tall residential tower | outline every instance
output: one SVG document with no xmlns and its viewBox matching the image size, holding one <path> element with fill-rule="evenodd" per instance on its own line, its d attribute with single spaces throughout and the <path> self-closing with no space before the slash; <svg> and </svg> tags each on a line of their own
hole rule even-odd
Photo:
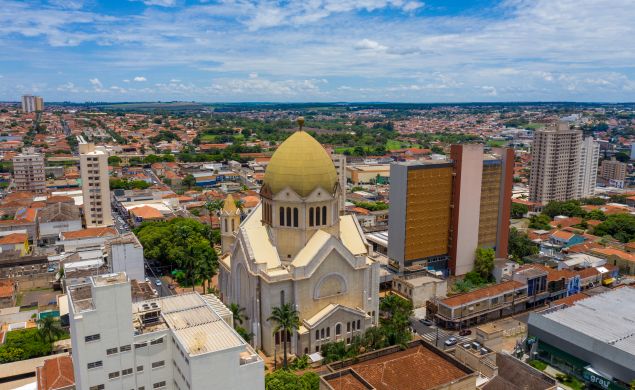
<svg viewBox="0 0 635 390">
<path fill-rule="evenodd" d="M 24 152 L 13 157 L 14 184 L 17 191 L 29 191 L 38 194 L 46 193 L 45 168 L 44 154 L 35 153 L 33 149 L 27 149 Z"/>
<path fill-rule="evenodd" d="M 80 157 L 80 170 L 82 181 L 83 203 L 84 212 L 86 227 L 92 227 L 113 226 L 111 207 L 108 168 L 108 154 L 105 148 L 101 146 L 96 146 L 92 143 L 87 143 L 82 136 L 78 137 Z"/>
</svg>

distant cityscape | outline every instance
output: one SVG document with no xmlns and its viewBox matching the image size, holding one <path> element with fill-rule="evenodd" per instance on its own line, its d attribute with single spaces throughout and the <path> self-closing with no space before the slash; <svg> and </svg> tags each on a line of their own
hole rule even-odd
<svg viewBox="0 0 635 390">
<path fill-rule="evenodd" d="M 84 103 L 47 102 L 41 96 L 25 95 L 0 105 L 0 389 L 173 389 L 450 390 L 635 389 L 635 104 L 549 103 L 404 104 L 394 103 L 198 103 L 194 102 Z"/>
</svg>

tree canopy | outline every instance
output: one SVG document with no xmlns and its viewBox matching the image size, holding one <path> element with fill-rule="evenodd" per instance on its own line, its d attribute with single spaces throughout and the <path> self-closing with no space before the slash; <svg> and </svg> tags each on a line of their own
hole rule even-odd
<svg viewBox="0 0 635 390">
<path fill-rule="evenodd" d="M 487 281 L 491 279 L 492 275 L 491 275 L 494 268 L 494 263 L 495 253 L 492 248 L 484 248 L 478 247 L 475 252 L 475 256 L 474 271 L 482 278 Z"/>
<path fill-rule="evenodd" d="M 547 215 L 552 219 L 557 216 L 562 215 L 572 217 L 582 217 L 585 215 L 585 211 L 581 207 L 580 202 L 576 200 L 572 200 L 568 201 L 551 201 L 545 206 L 543 210 L 543 214 Z"/>
<path fill-rule="evenodd" d="M 289 370 L 279 370 L 266 374 L 265 379 L 265 390 L 319 390 L 319 376 L 313 372 L 307 372 L 302 375 L 297 375 Z"/>
<path fill-rule="evenodd" d="M 521 218 L 530 211 L 527 205 L 515 203 L 512 203 L 511 210 L 511 217 L 517 219 Z"/>
<path fill-rule="evenodd" d="M 625 243 L 635 239 L 635 216 L 627 214 L 608 215 L 603 222 L 596 226 L 593 232 L 594 235 L 602 237 L 609 235 L 615 239 Z"/>
<path fill-rule="evenodd" d="M 509 242 L 509 253 L 513 260 L 517 262 L 521 262 L 524 257 L 530 256 L 538 253 L 539 249 L 537 245 L 530 240 L 526 234 L 520 232 L 515 228 L 510 229 L 508 244 Z"/>
</svg>

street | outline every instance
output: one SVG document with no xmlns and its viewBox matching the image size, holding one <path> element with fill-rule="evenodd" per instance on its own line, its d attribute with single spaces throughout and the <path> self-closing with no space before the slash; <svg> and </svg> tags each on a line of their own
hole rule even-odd
<svg viewBox="0 0 635 390">
<path fill-rule="evenodd" d="M 471 340 L 470 336 L 458 336 L 458 333 L 455 333 L 441 329 L 433 325 L 430 326 L 423 324 L 417 318 L 411 318 L 411 327 L 425 340 L 441 349 L 449 349 L 455 346 L 445 347 L 444 342 L 451 337 L 454 337 L 458 340 L 456 344 L 461 343 Z"/>
</svg>

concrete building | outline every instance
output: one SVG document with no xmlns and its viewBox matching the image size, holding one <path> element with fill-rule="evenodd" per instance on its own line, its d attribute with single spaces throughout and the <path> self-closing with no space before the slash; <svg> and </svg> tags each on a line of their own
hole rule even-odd
<svg viewBox="0 0 635 390">
<path fill-rule="evenodd" d="M 600 172 L 600 177 L 606 180 L 624 181 L 626 177 L 627 168 L 627 164 L 616 160 L 614 156 L 609 160 L 603 160 L 601 165 Z"/>
<path fill-rule="evenodd" d="M 447 271 L 455 275 L 463 275 L 473 269 L 475 250 L 479 247 L 495 248 L 497 257 L 506 257 L 508 236 L 514 156 L 513 149 L 494 149 L 491 154 L 483 155 L 483 145 L 452 145 L 450 161 L 431 161 L 396 163 L 391 165 L 391 180 L 388 254 L 401 270 L 413 265 L 421 265 L 431 269 Z"/>
<path fill-rule="evenodd" d="M 39 211 L 37 216 L 38 224 L 38 241 L 46 245 L 54 243 L 59 237 L 60 233 L 80 230 L 82 227 L 82 222 L 80 208 L 72 204 L 59 202 L 48 205 Z"/>
<path fill-rule="evenodd" d="M 28 95 L 23 95 L 21 99 L 21 103 L 22 111 L 26 113 L 34 112 L 43 110 L 44 106 L 43 98 L 38 96 Z"/>
<path fill-rule="evenodd" d="M 399 276 L 395 276 L 392 282 L 392 290 L 412 302 L 414 308 L 425 307 L 427 301 L 437 297 L 445 297 L 447 294 L 447 280 L 434 277 L 426 274 L 415 273 Z"/>
<path fill-rule="evenodd" d="M 530 313 L 528 324 L 529 339 L 535 341 L 532 355 L 567 373 L 577 376 L 593 388 L 612 389 L 628 389 L 631 382 L 635 377 L 635 339 L 633 324 L 635 320 L 635 289 L 626 287 L 588 297 L 568 305 L 555 306 L 538 313 Z"/>
<path fill-rule="evenodd" d="M 254 389 L 264 389 L 264 362 L 258 355 L 233 329 L 231 312 L 214 296 L 190 293 L 132 303 L 131 286 L 124 272 L 96 276 L 76 281 L 68 287 L 70 323 L 75 382 L 78 389 L 96 390 L 109 388 L 132 389 L 199 389 L 214 388 L 231 390 Z"/>
<path fill-rule="evenodd" d="M 562 201 L 579 198 L 580 191 L 581 157 L 582 131 L 571 129 L 568 122 L 559 122 L 556 126 L 535 130 L 532 151 L 532 161 L 529 186 L 530 190 L 529 200 L 533 202 L 547 203 L 553 200 Z"/>
<path fill-rule="evenodd" d="M 118 237 L 110 239 L 105 242 L 105 252 L 110 263 L 111 271 L 115 273 L 121 272 L 125 272 L 130 279 L 135 279 L 138 281 L 143 281 L 145 277 L 144 259 L 143 252 L 143 247 L 134 233 L 128 233 Z"/>
<path fill-rule="evenodd" d="M 581 149 L 579 191 L 578 198 L 585 198 L 593 196 L 597 180 L 600 149 L 600 144 L 591 137 L 587 137 L 581 144 Z"/>
<path fill-rule="evenodd" d="M 364 184 L 371 184 L 380 181 L 386 181 L 386 179 L 390 177 L 390 165 L 369 165 L 363 164 L 361 165 L 356 165 L 346 166 L 346 177 L 353 185 Z"/>
<path fill-rule="evenodd" d="M 80 157 L 80 170 L 82 181 L 82 186 L 84 215 L 86 227 L 96 227 L 111 226 L 114 224 L 112 219 L 108 167 L 108 153 L 104 147 L 88 143 L 80 136 L 78 136 Z"/>
<path fill-rule="evenodd" d="M 369 246 L 354 215 L 339 215 L 339 198 L 341 190 L 332 160 L 322 145 L 304 131 L 298 131 L 285 140 L 274 153 L 268 165 L 260 193 L 261 203 L 241 222 L 231 251 L 219 260 L 219 285 L 225 304 L 235 303 L 245 308 L 247 320 L 243 326 L 254 334 L 253 345 L 270 355 L 282 350 L 283 336 L 281 332 L 273 333 L 274 324 L 267 320 L 275 307 L 290 303 L 298 310 L 301 323 L 300 329 L 289 337 L 291 354 L 302 355 L 319 351 L 323 344 L 335 341 L 351 342 L 353 338 L 378 323 L 379 308 L 379 263 L 369 257 Z"/>
<path fill-rule="evenodd" d="M 35 153 L 33 149 L 28 149 L 24 152 L 13 157 L 13 161 L 14 183 L 16 191 L 24 191 L 33 192 L 37 194 L 41 194 L 46 192 L 45 162 L 44 155 L 37 153 Z"/>
</svg>

